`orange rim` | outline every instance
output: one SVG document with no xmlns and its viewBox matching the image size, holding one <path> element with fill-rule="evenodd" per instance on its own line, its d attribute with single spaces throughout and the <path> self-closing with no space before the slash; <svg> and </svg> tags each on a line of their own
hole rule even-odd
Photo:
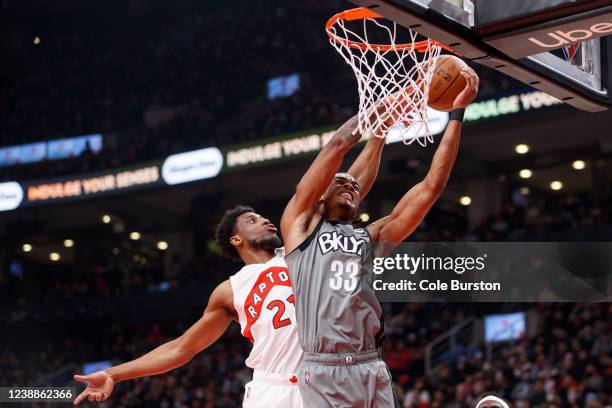
<svg viewBox="0 0 612 408">
<path fill-rule="evenodd" d="M 415 42 L 391 45 L 387 44 L 376 44 L 378 43 L 368 44 L 341 38 L 332 32 L 332 28 L 339 20 L 350 21 L 368 19 L 377 19 L 385 17 L 367 8 L 360 7 L 341 12 L 331 17 L 326 23 L 325 28 L 328 35 L 333 41 L 344 45 L 350 48 L 355 49 L 365 50 L 373 49 L 377 51 L 387 51 L 392 50 L 399 51 L 407 49 L 414 49 L 422 53 L 426 52 L 430 44 L 435 44 L 448 51 L 455 52 L 454 50 L 443 44 L 431 39 Z"/>
</svg>

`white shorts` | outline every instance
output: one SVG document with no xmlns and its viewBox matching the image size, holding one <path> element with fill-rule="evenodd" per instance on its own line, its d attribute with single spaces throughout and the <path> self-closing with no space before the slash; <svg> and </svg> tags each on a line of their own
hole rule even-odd
<svg viewBox="0 0 612 408">
<path fill-rule="evenodd" d="M 303 408 L 303 404 L 297 382 L 297 377 L 293 375 L 284 375 L 268 373 L 258 370 L 254 370 L 253 380 L 246 384 L 243 403 L 243 408 L 268 408 L 273 407 L 282 408 L 286 407 L 295 408 Z"/>
</svg>

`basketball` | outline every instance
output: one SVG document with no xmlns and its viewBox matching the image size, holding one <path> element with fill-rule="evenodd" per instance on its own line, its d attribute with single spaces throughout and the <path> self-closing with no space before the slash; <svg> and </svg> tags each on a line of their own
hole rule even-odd
<svg viewBox="0 0 612 408">
<path fill-rule="evenodd" d="M 460 71 L 468 65 L 464 61 L 457 57 L 450 55 L 443 55 L 437 58 L 435 70 L 429 87 L 428 106 L 439 111 L 448 111 L 452 110 L 453 102 L 459 93 L 463 90 L 466 85 L 464 77 L 460 75 Z"/>
</svg>

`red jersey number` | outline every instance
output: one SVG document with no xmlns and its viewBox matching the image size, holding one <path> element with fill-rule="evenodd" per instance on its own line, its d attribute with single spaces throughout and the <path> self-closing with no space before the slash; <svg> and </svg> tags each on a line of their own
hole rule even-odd
<svg viewBox="0 0 612 408">
<path fill-rule="evenodd" d="M 273 300 L 268 304 L 267 308 L 270 310 L 277 309 L 274 316 L 273 321 L 273 326 L 275 329 L 279 329 L 283 327 L 287 326 L 291 324 L 290 318 L 283 319 L 282 316 L 284 315 L 286 307 L 285 302 L 281 300 Z M 295 300 L 293 295 L 291 295 L 287 298 L 287 302 L 294 304 Z"/>
</svg>

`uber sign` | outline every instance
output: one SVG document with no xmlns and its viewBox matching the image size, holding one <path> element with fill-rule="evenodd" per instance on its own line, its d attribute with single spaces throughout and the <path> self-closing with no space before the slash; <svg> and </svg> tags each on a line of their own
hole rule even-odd
<svg viewBox="0 0 612 408">
<path fill-rule="evenodd" d="M 559 30 L 553 31 L 546 33 L 546 36 L 551 37 L 542 39 L 541 36 L 534 36 L 529 38 L 529 41 L 545 49 L 554 49 L 592 38 L 595 38 L 612 33 L 612 20 L 609 22 L 605 22 L 597 23 L 587 28 L 572 30 L 566 32 Z"/>
</svg>

